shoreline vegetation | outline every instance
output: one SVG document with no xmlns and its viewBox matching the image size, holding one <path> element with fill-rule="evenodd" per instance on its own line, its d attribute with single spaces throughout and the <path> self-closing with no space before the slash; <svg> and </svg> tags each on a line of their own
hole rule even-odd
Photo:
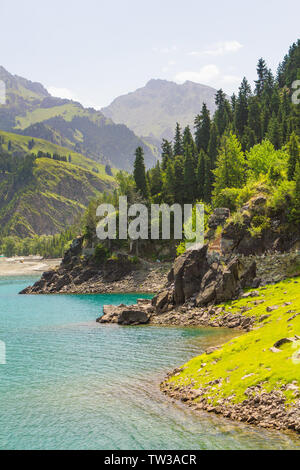
<svg viewBox="0 0 300 470">
<path fill-rule="evenodd" d="M 201 355 L 192 359 L 186 364 L 170 373 L 161 385 L 161 390 L 170 397 L 180 401 L 195 410 L 203 410 L 235 420 L 262 427 L 286 431 L 291 430 L 300 434 L 300 308 L 299 286 L 300 276 L 255 290 L 250 290 L 239 299 L 221 304 L 211 308 L 211 326 L 224 326 L 224 319 L 236 312 L 254 322 L 246 334 L 237 337 L 221 346 L 211 348 Z M 190 318 L 196 317 L 192 310 L 188 313 Z M 201 314 L 205 321 L 205 313 Z"/>
</svg>

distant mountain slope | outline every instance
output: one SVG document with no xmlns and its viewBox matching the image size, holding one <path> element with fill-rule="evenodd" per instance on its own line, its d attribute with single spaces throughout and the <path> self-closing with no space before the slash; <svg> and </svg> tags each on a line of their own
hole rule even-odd
<svg viewBox="0 0 300 470">
<path fill-rule="evenodd" d="M 158 139 L 166 138 L 169 139 L 173 136 L 176 123 L 177 121 L 183 126 L 189 125 L 193 127 L 193 122 L 195 115 L 201 111 L 203 102 L 205 102 L 211 112 L 215 112 L 215 95 L 217 91 L 213 88 L 188 81 L 181 85 L 166 80 L 152 79 L 146 85 L 146 86 L 126 95 L 117 98 L 107 107 L 102 109 L 103 114 L 117 123 L 125 124 L 139 136 L 150 137 Z"/>
<path fill-rule="evenodd" d="M 53 143 L 43 139 L 26 136 L 0 130 L 0 151 L 11 154 L 13 156 L 24 156 L 29 153 L 38 155 L 39 151 L 46 153 L 50 153 L 51 155 L 56 154 L 67 157 L 67 158 L 71 157 L 71 162 L 74 164 L 99 174 L 104 179 L 111 181 L 113 181 L 112 177 L 107 175 L 105 171 L 105 165 L 97 162 L 67 148 Z M 117 172 L 117 169 L 112 168 L 113 173 Z M 29 149 L 31 146 L 33 142 L 33 147 Z"/>
<path fill-rule="evenodd" d="M 7 175 L 0 175 L 0 235 L 4 236 L 13 235 L 24 237 L 38 235 L 52 235 L 62 231 L 74 223 L 87 206 L 90 199 L 112 188 L 111 182 L 102 179 L 97 174 L 75 165 L 46 158 L 36 159 L 36 165 L 34 171 L 34 179 L 27 185 L 16 190 L 14 186 L 16 182 Z"/>
<path fill-rule="evenodd" d="M 40 139 L 34 139 L 34 145 L 32 149 L 27 149 L 32 138 L 0 131 L 0 156 L 5 153 L 17 157 L 18 161 L 22 156 L 29 152 L 37 155 L 39 151 L 62 156 L 71 157 L 71 162 L 58 161 L 48 158 L 37 158 L 34 165 L 33 176 L 29 181 L 19 181 L 17 176 L 2 168 L 0 172 L 0 236 L 15 235 L 23 237 L 46 234 L 51 235 L 58 233 L 74 223 L 82 213 L 91 199 L 103 192 L 111 190 L 115 185 L 114 177 L 107 175 L 104 166 L 79 154 Z"/>
<path fill-rule="evenodd" d="M 11 74 L 0 66 L 0 80 L 5 81 L 7 99 L 5 105 L 0 105 L 0 130 L 11 131 L 38 138 L 43 138 L 83 154 L 88 157 L 103 163 L 109 163 L 113 166 L 123 169 L 132 170 L 135 149 L 140 145 L 144 147 L 146 166 L 153 166 L 156 161 L 156 150 L 134 134 L 135 133 L 124 125 L 116 125 L 112 120 L 105 117 L 101 112 L 90 108 L 86 109 L 79 103 L 64 99 L 52 97 L 42 85 Z"/>
</svg>

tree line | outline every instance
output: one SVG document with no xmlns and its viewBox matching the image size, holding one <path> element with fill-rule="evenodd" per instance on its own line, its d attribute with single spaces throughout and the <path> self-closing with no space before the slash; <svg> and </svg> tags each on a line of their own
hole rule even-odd
<svg viewBox="0 0 300 470">
<path fill-rule="evenodd" d="M 159 203 L 178 204 L 193 203 L 200 200 L 215 207 L 226 206 L 233 210 L 237 208 L 238 201 L 243 199 L 240 194 L 243 189 L 245 194 L 250 186 L 261 177 L 266 178 L 273 189 L 285 186 L 286 191 L 293 189 L 295 203 L 297 199 L 295 192 L 299 184 L 299 166 L 300 106 L 292 102 L 292 85 L 295 80 L 300 78 L 300 39 L 291 48 L 280 65 L 275 77 L 263 58 L 258 61 L 257 70 L 257 78 L 253 91 L 246 78 L 243 79 L 238 92 L 229 99 L 222 90 L 218 91 L 215 98 L 216 108 L 215 115 L 211 116 L 205 102 L 200 113 L 195 117 L 193 130 L 188 126 L 184 129 L 177 123 L 173 141 L 162 140 L 162 160 L 147 172 L 144 163 L 143 150 L 140 146 L 136 151 L 133 175 L 136 189 L 145 201 Z"/>
</svg>

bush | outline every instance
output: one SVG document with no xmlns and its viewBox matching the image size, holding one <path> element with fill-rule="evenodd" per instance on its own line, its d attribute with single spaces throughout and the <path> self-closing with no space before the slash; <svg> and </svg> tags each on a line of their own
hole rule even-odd
<svg viewBox="0 0 300 470">
<path fill-rule="evenodd" d="M 262 232 L 270 228 L 271 224 L 271 222 L 269 218 L 265 216 L 261 215 L 260 215 L 253 217 L 249 231 L 252 237 L 258 238 L 261 236 Z"/>
<path fill-rule="evenodd" d="M 240 189 L 236 188 L 225 188 L 217 194 L 214 198 L 214 203 L 215 207 L 221 207 L 228 208 L 233 212 L 236 210 L 238 206 L 237 201 L 240 194 Z"/>
<path fill-rule="evenodd" d="M 290 208 L 293 197 L 295 183 L 293 181 L 289 182 L 290 181 L 284 180 L 279 186 L 275 187 L 274 191 L 269 199 L 267 204 L 270 209 L 275 212 L 281 211 Z"/>
<path fill-rule="evenodd" d="M 100 243 L 96 246 L 94 256 L 95 260 L 99 263 L 104 262 L 109 256 L 109 250 L 102 244 Z"/>
</svg>

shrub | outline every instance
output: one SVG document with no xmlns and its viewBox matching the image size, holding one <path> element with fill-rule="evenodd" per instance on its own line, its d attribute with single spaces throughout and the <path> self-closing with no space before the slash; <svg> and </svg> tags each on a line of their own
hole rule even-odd
<svg viewBox="0 0 300 470">
<path fill-rule="evenodd" d="M 216 195 L 215 195 L 214 199 L 214 203 L 215 207 L 224 207 L 229 208 L 232 212 L 236 210 L 238 206 L 237 201 L 240 193 L 240 189 L 236 188 L 225 188 Z"/>
<path fill-rule="evenodd" d="M 270 228 L 271 224 L 271 222 L 269 218 L 265 216 L 261 215 L 256 215 L 258 216 L 253 217 L 249 231 L 252 237 L 257 238 L 261 237 L 262 232 Z"/>
<path fill-rule="evenodd" d="M 268 208 L 276 212 L 286 209 L 289 209 L 293 198 L 294 189 L 295 183 L 292 181 L 290 182 L 286 180 L 279 184 L 274 190 L 272 194 L 267 203 Z"/>
<path fill-rule="evenodd" d="M 100 263 L 108 259 L 109 255 L 109 250 L 101 243 L 100 243 L 96 246 L 95 250 L 94 257 L 97 262 Z"/>
</svg>

